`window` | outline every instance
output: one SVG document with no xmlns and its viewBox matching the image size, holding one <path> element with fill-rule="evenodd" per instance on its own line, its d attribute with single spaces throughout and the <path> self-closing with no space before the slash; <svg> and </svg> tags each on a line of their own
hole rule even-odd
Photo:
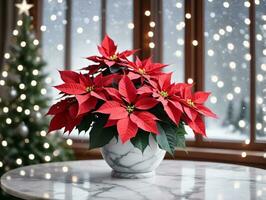
<svg viewBox="0 0 266 200">
<path fill-rule="evenodd" d="M 187 81 L 194 82 L 196 90 L 208 90 L 213 92 L 208 104 L 218 115 L 220 120 L 206 120 L 208 139 L 189 134 L 188 146 L 197 147 L 260 150 L 265 150 L 266 132 L 265 76 L 266 66 L 266 0 L 244 1 L 233 0 L 229 1 L 201 0 L 190 1 L 180 0 L 156 1 L 110 0 L 78 0 L 74 1 L 66 0 L 44 0 L 43 5 L 43 25 L 41 26 L 45 59 L 48 61 L 47 71 L 51 72 L 52 77 L 59 78 L 56 69 L 78 69 L 88 64 L 87 60 L 82 58 L 97 53 L 96 45 L 100 42 L 106 32 L 117 41 L 121 49 L 139 48 L 144 49 L 138 54 L 146 57 L 152 54 L 156 61 L 160 61 L 170 65 L 165 71 L 173 71 L 174 81 Z"/>
<path fill-rule="evenodd" d="M 208 106 L 214 110 L 220 118 L 217 120 L 207 119 L 206 122 L 207 130 L 209 139 L 243 140 L 249 138 L 249 123 L 250 119 L 249 108 L 250 108 L 249 103 L 250 61 L 251 57 L 250 52 L 249 27 L 250 23 L 249 14 L 249 9 L 244 5 L 243 1 L 212 1 L 206 0 L 205 9 L 205 30 L 204 34 L 205 38 L 205 89 L 212 92 Z"/>
</svg>

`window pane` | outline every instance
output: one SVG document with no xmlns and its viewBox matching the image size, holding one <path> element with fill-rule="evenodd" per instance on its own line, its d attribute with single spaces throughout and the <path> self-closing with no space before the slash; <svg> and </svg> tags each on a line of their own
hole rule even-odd
<svg viewBox="0 0 266 200">
<path fill-rule="evenodd" d="M 266 11 L 266 0 L 262 0 L 256 4 L 256 64 L 257 78 L 256 82 L 257 86 L 256 95 L 256 110 L 257 114 L 256 125 L 256 137 L 258 140 L 262 140 L 266 141 L 266 127 L 265 129 L 266 121 L 266 103 L 265 105 L 266 91 L 265 87 L 266 85 L 265 79 L 266 65 Z"/>
<path fill-rule="evenodd" d="M 163 63 L 169 64 L 169 66 L 165 68 L 165 72 L 173 72 L 173 82 L 184 82 L 184 32 L 185 28 L 184 17 L 184 0 L 169 0 L 167 1 L 162 1 L 163 3 L 163 46 L 162 44 L 163 52 Z M 186 137 L 188 139 L 194 139 L 194 134 L 192 130 L 186 125 L 186 130 L 188 134 Z"/>
<path fill-rule="evenodd" d="M 185 26 L 184 19 L 184 0 L 168 0 L 163 2 L 163 58 L 163 62 L 169 64 L 170 66 L 166 68 L 166 71 L 174 71 L 173 77 L 174 81 L 180 82 L 184 80 L 184 30 Z"/>
<path fill-rule="evenodd" d="M 121 51 L 128 49 L 132 49 L 133 47 L 133 30 L 134 26 L 133 21 L 133 1 L 131 0 L 107 0 L 106 22 L 106 29 L 107 33 L 118 45 L 118 50 Z"/>
<path fill-rule="evenodd" d="M 101 39 L 101 1 L 97 0 L 76 0 L 72 2 L 72 59 L 72 69 L 79 69 L 88 65 L 89 61 L 83 58 L 90 56 L 98 54 L 97 46 Z"/>
<path fill-rule="evenodd" d="M 42 32 L 42 36 L 43 56 L 47 64 L 45 68 L 45 72 L 49 73 L 53 81 L 50 85 L 55 85 L 60 83 L 60 78 L 58 74 L 58 69 L 64 69 L 64 56 L 65 26 L 66 21 L 65 20 L 65 14 L 66 6 L 65 1 L 58 3 L 58 1 L 53 1 L 45 0 L 43 3 L 43 24 L 40 28 Z M 56 92 L 55 89 L 51 91 Z"/>
<path fill-rule="evenodd" d="M 206 90 L 213 92 L 208 106 L 218 114 L 219 118 L 218 120 L 208 119 L 206 121 L 208 138 L 215 139 L 246 140 L 245 139 L 249 138 L 249 89 L 250 61 L 251 57 L 249 53 L 249 27 L 250 21 L 248 17 L 249 15 L 249 8 L 245 5 L 243 1 L 236 0 L 226 1 L 221 1 L 205 0 L 205 79 Z"/>
</svg>

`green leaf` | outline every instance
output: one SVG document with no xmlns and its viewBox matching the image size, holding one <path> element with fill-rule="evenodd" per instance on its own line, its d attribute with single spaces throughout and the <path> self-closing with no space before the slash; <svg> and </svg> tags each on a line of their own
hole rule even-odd
<svg viewBox="0 0 266 200">
<path fill-rule="evenodd" d="M 160 125 L 158 122 L 158 128 L 160 133 L 161 134 L 157 135 L 157 140 L 160 147 L 165 150 L 173 156 L 176 148 L 185 148 L 185 135 L 186 133 L 184 128 L 182 124 L 181 124 L 178 126 L 173 125 L 165 123 L 161 123 Z"/>
<path fill-rule="evenodd" d="M 186 147 L 185 139 L 185 135 L 187 134 L 185 130 L 183 125 L 180 125 L 177 129 L 177 136 L 176 147 L 178 148 L 185 149 Z"/>
<path fill-rule="evenodd" d="M 107 120 L 107 117 L 103 116 L 97 119 L 93 125 L 93 126 L 90 132 L 89 147 L 91 149 L 98 148 L 103 146 L 107 144 L 117 133 L 115 126 L 106 128 L 104 128 L 104 126 Z"/>
<path fill-rule="evenodd" d="M 91 126 L 92 122 L 93 122 L 93 118 L 94 118 L 92 114 L 89 114 L 85 116 L 79 125 L 78 124 L 76 128 L 78 129 L 79 133 L 81 133 L 83 131 L 87 132 Z"/>
<path fill-rule="evenodd" d="M 160 148 L 165 150 L 171 154 L 172 155 L 173 155 L 173 151 L 172 151 L 170 146 L 168 140 L 166 133 L 163 127 L 158 123 L 157 124 L 160 135 L 159 133 L 156 137 L 158 144 Z"/>
<path fill-rule="evenodd" d="M 135 147 L 141 150 L 142 154 L 146 148 L 149 144 L 149 133 L 141 130 L 139 130 L 137 134 L 134 138 L 131 139 L 131 142 L 134 146 Z"/>
</svg>

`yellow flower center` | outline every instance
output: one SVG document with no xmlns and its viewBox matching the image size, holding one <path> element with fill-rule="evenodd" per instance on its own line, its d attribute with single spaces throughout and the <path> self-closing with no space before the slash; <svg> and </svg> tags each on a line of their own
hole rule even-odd
<svg viewBox="0 0 266 200">
<path fill-rule="evenodd" d="M 146 72 L 145 69 L 140 68 L 139 67 L 138 72 L 143 75 L 147 73 Z"/>
<path fill-rule="evenodd" d="M 113 55 L 109 57 L 111 61 L 112 60 L 116 60 L 118 58 L 116 54 Z"/>
<path fill-rule="evenodd" d="M 165 98 L 168 97 L 168 93 L 166 91 L 162 91 L 161 90 L 160 95 Z"/>
<path fill-rule="evenodd" d="M 133 105 L 128 105 L 126 108 L 126 109 L 128 113 L 132 113 L 134 110 L 135 106 Z"/>
<path fill-rule="evenodd" d="M 195 104 L 194 103 L 191 99 L 187 99 L 187 103 L 190 105 L 188 106 L 195 107 Z"/>
<path fill-rule="evenodd" d="M 94 90 L 94 86 L 88 86 L 86 89 L 87 92 L 90 92 Z"/>
</svg>

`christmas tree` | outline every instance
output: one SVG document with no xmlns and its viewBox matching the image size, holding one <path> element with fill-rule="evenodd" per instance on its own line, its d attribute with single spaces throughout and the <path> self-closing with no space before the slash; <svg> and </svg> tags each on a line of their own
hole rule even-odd
<svg viewBox="0 0 266 200">
<path fill-rule="evenodd" d="M 21 166 L 39 163 L 72 159 L 72 151 L 68 149 L 66 143 L 58 134 L 46 136 L 48 122 L 45 118 L 49 101 L 46 94 L 45 83 L 47 76 L 41 72 L 45 64 L 40 55 L 40 48 L 39 41 L 35 38 L 30 16 L 28 16 L 28 10 L 22 12 L 21 19 L 17 21 L 18 28 L 12 32 L 14 36 L 13 45 L 10 49 L 10 53 L 5 54 L 6 63 L 3 68 L 0 79 L 0 168 L 0 175 L 9 170 Z"/>
<path fill-rule="evenodd" d="M 234 124 L 234 109 L 233 102 L 231 101 L 229 101 L 227 111 L 226 118 L 224 120 L 222 125 L 225 126 L 229 126 Z"/>
<path fill-rule="evenodd" d="M 235 122 L 235 131 L 240 131 L 241 134 L 246 134 L 247 127 L 246 123 L 247 125 L 248 119 L 248 110 L 246 101 L 243 99 L 242 98 L 239 110 L 239 114 Z"/>
</svg>

